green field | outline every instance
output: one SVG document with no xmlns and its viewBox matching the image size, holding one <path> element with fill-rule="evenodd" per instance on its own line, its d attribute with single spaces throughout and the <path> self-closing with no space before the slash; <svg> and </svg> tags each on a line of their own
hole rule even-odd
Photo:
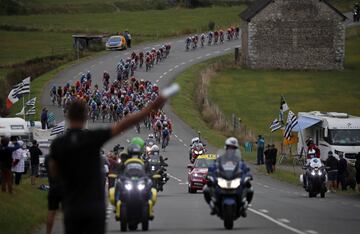
<svg viewBox="0 0 360 234">
<path fill-rule="evenodd" d="M 23 62 L 23 61 L 31 59 L 35 57 L 41 57 L 48 56 L 54 54 L 62 53 L 66 51 L 72 50 L 72 41 L 71 34 L 67 33 L 45 32 L 22 32 L 4 31 L 0 31 L 1 36 L 0 41 L 1 46 L 0 49 L 0 64 L 6 65 Z"/>
<path fill-rule="evenodd" d="M 268 136 L 270 134 L 268 127 L 273 120 L 278 117 L 279 111 L 280 95 L 283 94 L 290 108 L 293 112 L 318 110 L 321 111 L 331 111 L 346 112 L 360 117 L 360 37 L 358 33 L 360 28 L 352 28 L 347 34 L 356 36 L 348 36 L 346 43 L 346 67 L 344 71 L 282 71 L 250 70 L 238 68 L 225 70 L 217 74 L 211 81 L 209 92 L 210 98 L 218 104 L 226 115 L 230 117 L 233 112 L 242 118 L 243 123 L 260 134 Z M 281 135 L 280 131 L 277 135 Z"/>
<path fill-rule="evenodd" d="M 12 188 L 14 189 L 12 196 L 11 194 L 0 192 L 0 223 L 1 233 L 8 234 L 26 234 L 33 233 L 34 229 L 38 228 L 41 223 L 45 222 L 47 211 L 47 192 L 39 190 L 37 187 L 42 183 L 47 184 L 47 179 L 40 179 L 38 182 L 38 186 L 34 186 L 30 185 L 30 180 L 28 175 L 24 175 L 20 186 Z"/>
</svg>

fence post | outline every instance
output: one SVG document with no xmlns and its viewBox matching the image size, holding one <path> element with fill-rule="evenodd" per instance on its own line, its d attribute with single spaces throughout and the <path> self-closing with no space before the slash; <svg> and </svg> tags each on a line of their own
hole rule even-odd
<svg viewBox="0 0 360 234">
<path fill-rule="evenodd" d="M 235 49 L 235 64 L 239 64 L 240 60 L 240 49 L 241 48 L 237 47 Z"/>
</svg>

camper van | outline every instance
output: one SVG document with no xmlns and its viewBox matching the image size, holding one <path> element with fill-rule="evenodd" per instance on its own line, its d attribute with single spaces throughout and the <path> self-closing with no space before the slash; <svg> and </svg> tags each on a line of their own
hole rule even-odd
<svg viewBox="0 0 360 234">
<path fill-rule="evenodd" d="M 3 136 L 9 136 L 7 137 L 13 136 L 17 136 L 21 138 L 21 139 L 25 139 L 29 138 L 30 132 L 26 122 L 24 119 L 16 117 L 17 118 L 0 118 L 0 137 Z"/>
<path fill-rule="evenodd" d="M 321 154 L 321 160 L 325 161 L 328 156 L 328 152 L 332 151 L 337 159 L 339 159 L 339 155 L 344 155 L 344 158 L 351 162 L 352 162 L 356 159 L 356 155 L 360 152 L 360 117 L 352 116 L 346 113 L 312 111 L 314 112 L 300 112 L 298 115 L 298 125 L 293 129 L 299 131 L 298 138 L 299 136 L 298 152 L 303 152 L 303 150 L 307 148 L 305 142 L 307 139 L 312 138 L 315 144 L 319 147 Z"/>
</svg>

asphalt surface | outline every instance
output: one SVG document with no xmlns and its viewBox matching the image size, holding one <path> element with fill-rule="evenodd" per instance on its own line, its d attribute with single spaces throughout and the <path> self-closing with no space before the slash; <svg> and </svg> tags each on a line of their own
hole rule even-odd
<svg viewBox="0 0 360 234">
<path fill-rule="evenodd" d="M 164 155 L 169 158 L 169 166 L 168 171 L 172 178 L 165 186 L 165 191 L 159 194 L 158 201 L 155 207 L 155 219 L 150 224 L 149 232 L 164 233 L 224 233 L 230 232 L 255 233 L 275 233 L 279 234 L 286 233 L 310 234 L 323 233 L 358 233 L 360 226 L 360 200 L 349 196 L 341 196 L 328 193 L 326 199 L 314 198 L 310 199 L 302 188 L 283 183 L 265 176 L 255 174 L 253 183 L 255 191 L 254 199 L 247 218 L 241 218 L 235 222 L 233 231 L 226 231 L 221 220 L 215 216 L 210 216 L 210 211 L 201 194 L 187 194 L 187 183 L 188 145 L 192 137 L 196 135 L 197 130 L 193 130 L 172 113 L 170 106 L 165 106 L 166 111 L 174 123 L 174 133 Z M 168 40 L 172 45 L 172 49 L 168 58 L 149 72 L 140 69 L 134 74 L 139 78 L 143 78 L 157 83 L 161 87 L 168 85 L 179 73 L 195 63 L 227 53 L 233 52 L 234 48 L 240 46 L 240 40 L 226 41 L 223 45 L 209 46 L 186 52 L 184 48 L 184 38 Z M 52 84 L 63 85 L 68 81 L 74 82 L 82 72 L 92 71 L 94 83 L 101 85 L 102 73 L 106 70 L 110 72 L 112 78 L 115 78 L 115 65 L 119 59 L 127 57 L 133 50 L 137 51 L 159 46 L 162 43 L 152 43 L 137 46 L 126 51 L 116 52 L 111 52 L 103 56 L 92 59 L 76 65 L 60 73 L 45 90 L 42 103 L 56 113 L 58 122 L 63 118 L 62 111 L 56 107 L 52 106 L 48 93 Z M 137 135 L 135 129 L 131 129 L 122 135 L 112 140 L 105 145 L 105 149 L 111 149 L 116 142 L 125 145 L 132 137 Z M 107 233 L 113 233 L 120 232 L 120 224 L 115 221 L 111 206 L 108 208 Z M 55 227 L 55 233 L 63 233 L 62 220 L 59 215 Z M 104 127 L 108 125 L 101 122 L 89 123 L 89 128 Z M 146 137 L 148 133 L 142 125 L 140 137 Z M 215 148 L 209 146 L 211 152 L 216 152 Z M 45 233 L 43 228 L 39 233 Z"/>
</svg>

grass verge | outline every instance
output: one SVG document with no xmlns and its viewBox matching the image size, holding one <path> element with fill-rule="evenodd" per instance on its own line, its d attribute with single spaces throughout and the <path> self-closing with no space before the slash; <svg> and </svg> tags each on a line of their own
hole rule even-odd
<svg viewBox="0 0 360 234">
<path fill-rule="evenodd" d="M 39 227 L 39 224 L 45 222 L 46 215 L 47 209 L 47 192 L 42 191 L 38 189 L 38 186 L 32 186 L 30 183 L 30 179 L 27 174 L 22 181 L 20 186 L 14 187 L 13 194 L 9 195 L 11 194 L 0 192 L 0 221 L 1 233 L 5 233 L 10 234 L 14 233 L 19 234 L 25 234 L 32 233 L 35 229 Z M 37 181 L 38 185 L 43 183 L 47 185 L 47 179 L 42 178 Z"/>
</svg>

